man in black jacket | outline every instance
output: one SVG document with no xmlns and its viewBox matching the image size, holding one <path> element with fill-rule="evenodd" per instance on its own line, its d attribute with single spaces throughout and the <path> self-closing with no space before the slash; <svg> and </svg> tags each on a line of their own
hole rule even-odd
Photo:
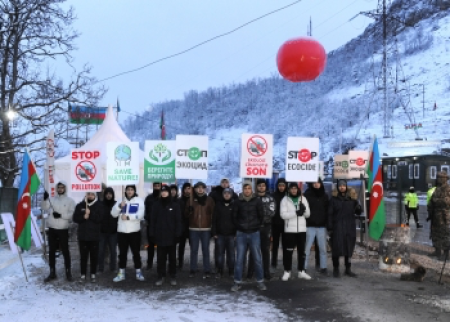
<svg viewBox="0 0 450 322">
<path fill-rule="evenodd" d="M 152 210 L 154 202 L 158 199 L 160 195 L 161 183 L 159 182 L 153 182 L 153 193 L 147 196 L 144 201 L 145 209 L 145 213 L 144 218 L 149 225 L 151 218 Z M 149 230 L 149 226 L 147 226 L 148 243 L 147 254 L 148 252 L 147 265 L 147 270 L 149 270 L 153 267 L 154 253 L 155 244 L 150 237 Z"/>
<path fill-rule="evenodd" d="M 118 218 L 112 217 L 111 212 L 112 208 L 116 202 L 115 198 L 114 191 L 111 187 L 107 187 L 104 191 L 103 196 L 103 203 L 106 212 L 102 219 L 101 226 L 101 236 L 99 246 L 99 257 L 98 272 L 100 273 L 104 271 L 105 253 L 106 246 L 108 245 L 110 258 L 109 261 L 109 267 L 111 272 L 115 271 L 117 266 L 117 232 Z"/>
<path fill-rule="evenodd" d="M 160 198 L 153 205 L 152 213 L 149 225 L 149 237 L 158 245 L 157 250 L 157 265 L 158 279 L 155 284 L 157 286 L 161 286 L 164 282 L 166 274 L 166 268 L 167 256 L 169 261 L 169 272 L 171 279 L 170 285 L 176 286 L 176 244 L 181 235 L 181 226 L 182 228 L 181 215 L 179 205 L 170 195 L 170 188 L 166 186 L 163 186 L 160 191 Z"/>
<path fill-rule="evenodd" d="M 102 203 L 98 201 L 95 192 L 87 192 L 85 199 L 76 206 L 73 216 L 73 221 L 78 224 L 78 239 L 80 251 L 80 259 L 81 281 L 86 281 L 87 262 L 89 256 L 90 264 L 91 282 L 96 282 L 96 273 L 98 257 L 98 249 L 101 231 L 101 226 L 100 224 L 105 214 L 105 209 Z"/>
<path fill-rule="evenodd" d="M 306 219 L 307 228 L 306 237 L 305 260 L 305 270 L 308 266 L 311 247 L 316 238 L 318 246 L 315 247 L 315 253 L 320 255 L 320 272 L 325 275 L 327 274 L 327 254 L 326 243 L 328 210 L 329 202 L 329 198 L 325 191 L 322 180 L 319 178 L 318 182 L 312 183 L 308 183 L 308 188 L 304 195 L 308 202 L 310 209 L 310 217 Z"/>
<path fill-rule="evenodd" d="M 247 182 L 243 186 L 243 194 L 240 199 L 236 201 L 233 218 L 237 230 L 236 237 L 236 242 L 237 252 L 234 275 L 234 284 L 230 291 L 238 291 L 241 287 L 244 260 L 247 248 L 249 247 L 253 258 L 257 282 L 258 288 L 261 290 L 266 290 L 263 277 L 263 271 L 261 259 L 260 232 L 259 232 L 263 219 L 264 214 L 263 205 L 260 199 L 253 195 L 251 183 Z"/>
<path fill-rule="evenodd" d="M 178 252 L 178 267 L 179 269 L 183 268 L 186 240 L 190 239 L 189 238 L 189 202 L 191 191 L 191 184 L 187 182 L 182 185 L 182 196 L 178 200 L 179 205 L 182 218 L 182 233 L 179 241 Z"/>
<path fill-rule="evenodd" d="M 278 254 L 280 239 L 284 231 L 284 221 L 280 215 L 280 207 L 281 201 L 286 195 L 286 190 L 287 186 L 285 178 L 279 178 L 277 181 L 277 186 L 276 191 L 272 194 L 275 202 L 275 212 L 274 216 L 272 220 L 272 254 L 271 264 L 273 268 L 277 267 L 278 258 Z"/>
<path fill-rule="evenodd" d="M 256 183 L 257 187 L 257 197 L 262 201 L 263 207 L 263 219 L 262 224 L 260 230 L 260 241 L 262 258 L 264 278 L 269 281 L 273 278 L 270 273 L 270 243 L 271 227 L 272 219 L 275 213 L 275 203 L 274 199 L 267 191 L 266 179 L 257 179 Z M 248 269 L 248 278 L 252 278 L 254 269 L 253 265 L 253 261 L 250 254 L 249 258 Z"/>
<path fill-rule="evenodd" d="M 219 201 L 215 205 L 212 221 L 211 235 L 215 238 L 218 251 L 216 255 L 217 269 L 216 278 L 220 278 L 223 274 L 224 262 L 226 252 L 229 276 L 230 275 L 231 277 L 234 271 L 235 255 L 235 243 L 236 229 L 233 220 L 234 201 L 232 198 L 233 194 L 233 190 L 229 188 L 225 188 L 223 191 L 223 200 Z"/>
</svg>

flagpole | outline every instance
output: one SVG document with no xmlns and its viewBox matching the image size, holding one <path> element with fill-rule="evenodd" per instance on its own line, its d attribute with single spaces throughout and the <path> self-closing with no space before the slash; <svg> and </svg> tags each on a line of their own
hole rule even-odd
<svg viewBox="0 0 450 322">
<path fill-rule="evenodd" d="M 22 255 L 21 256 L 22 249 L 16 244 L 17 249 L 19 258 L 22 266 L 23 272 L 25 276 L 27 282 L 29 282 L 28 279 L 24 265 Z M 11 226 L 11 230 L 14 234 L 15 231 L 15 228 L 13 227 L 11 222 L 9 222 L 10 228 Z"/>
<path fill-rule="evenodd" d="M 369 261 L 369 257 L 368 246 L 369 242 L 368 225 L 368 220 L 369 218 L 367 210 L 367 200 L 366 192 L 365 179 L 363 174 L 361 174 L 361 188 L 364 194 L 364 198 L 363 199 L 364 203 L 363 205 L 363 209 L 366 219 L 365 217 L 364 223 L 365 231 L 366 243 L 365 247 L 366 259 L 367 263 Z"/>
</svg>

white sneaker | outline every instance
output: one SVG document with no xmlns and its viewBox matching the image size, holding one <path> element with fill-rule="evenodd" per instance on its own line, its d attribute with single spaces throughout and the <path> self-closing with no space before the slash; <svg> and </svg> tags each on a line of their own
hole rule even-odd
<svg viewBox="0 0 450 322">
<path fill-rule="evenodd" d="M 113 282 L 119 282 L 125 280 L 125 270 L 123 269 L 119 269 L 119 271 L 117 275 L 113 280 Z"/>
<path fill-rule="evenodd" d="M 298 272 L 298 278 L 300 279 L 311 280 L 311 276 L 309 276 L 305 271 L 302 271 Z"/>
<path fill-rule="evenodd" d="M 141 281 L 145 281 L 145 279 L 143 275 L 142 274 L 140 269 L 136 269 L 136 280 Z"/>
<path fill-rule="evenodd" d="M 287 271 L 284 271 L 284 273 L 282 277 L 282 281 L 288 281 L 291 276 L 291 272 Z"/>
</svg>

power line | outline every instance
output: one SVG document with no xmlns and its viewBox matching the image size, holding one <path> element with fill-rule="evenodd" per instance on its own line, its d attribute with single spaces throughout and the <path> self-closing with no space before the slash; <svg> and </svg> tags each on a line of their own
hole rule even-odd
<svg viewBox="0 0 450 322">
<path fill-rule="evenodd" d="M 261 16 L 247 22 L 229 31 L 206 40 L 191 47 L 180 52 L 158 59 L 140 67 L 123 72 L 119 73 L 103 79 L 96 82 L 97 83 L 103 82 L 108 80 L 144 69 L 150 66 L 158 63 L 172 58 L 186 53 L 192 50 L 210 42 L 233 33 L 247 26 L 268 16 L 283 10 L 292 6 L 298 3 L 302 2 L 302 0 L 297 0 L 297 1 L 282 7 L 274 10 Z"/>
</svg>

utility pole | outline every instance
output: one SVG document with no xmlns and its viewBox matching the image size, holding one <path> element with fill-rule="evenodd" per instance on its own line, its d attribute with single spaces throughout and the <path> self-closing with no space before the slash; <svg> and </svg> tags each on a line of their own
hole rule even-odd
<svg viewBox="0 0 450 322">
<path fill-rule="evenodd" d="M 384 138 L 390 137 L 389 132 L 390 117 L 388 115 L 389 111 L 388 106 L 387 81 L 387 27 L 386 0 L 383 0 L 382 9 L 382 15 L 383 37 L 383 48 L 382 71 L 382 80 L 383 88 L 382 86 L 383 94 L 383 105 L 384 115 L 383 113 L 384 121 L 383 134 Z"/>
</svg>

